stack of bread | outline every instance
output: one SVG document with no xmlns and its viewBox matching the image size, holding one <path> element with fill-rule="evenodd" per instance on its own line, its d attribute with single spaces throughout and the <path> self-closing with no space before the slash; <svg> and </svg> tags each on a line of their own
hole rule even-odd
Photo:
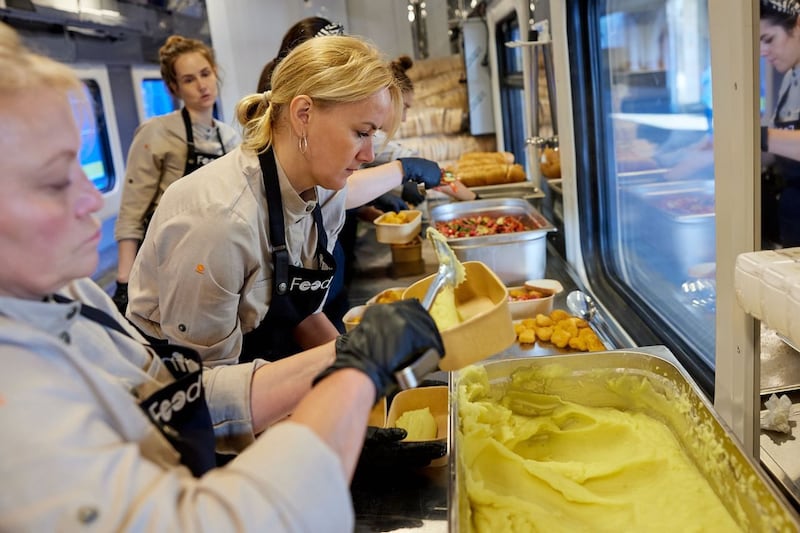
<svg viewBox="0 0 800 533">
<path fill-rule="evenodd" d="M 520 182 L 527 178 L 523 166 L 514 162 L 514 154 L 510 152 L 498 152 L 467 152 L 462 154 L 454 165 L 447 168 L 453 175 L 468 187 L 502 184 Z"/>
<path fill-rule="evenodd" d="M 405 122 L 401 124 L 394 138 L 405 147 L 417 151 L 420 156 L 443 164 L 457 160 L 462 153 L 468 152 L 496 150 L 496 140 L 494 135 L 473 136 L 468 131 L 468 119 L 469 109 L 463 55 L 457 54 L 444 57 L 415 60 L 412 68 L 406 72 L 414 85 L 414 105 L 409 109 Z"/>
</svg>

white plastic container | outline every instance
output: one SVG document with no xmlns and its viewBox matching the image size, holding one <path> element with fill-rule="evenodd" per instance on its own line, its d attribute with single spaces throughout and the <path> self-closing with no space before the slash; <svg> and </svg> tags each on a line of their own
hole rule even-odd
<svg viewBox="0 0 800 533">
<path fill-rule="evenodd" d="M 788 321 L 789 333 L 787 336 L 795 346 L 800 346 L 800 279 L 795 279 L 790 283 L 788 299 L 789 303 L 788 308 Z"/>
<path fill-rule="evenodd" d="M 421 211 L 417 210 L 405 210 L 398 213 L 404 216 L 409 221 L 404 223 L 395 223 L 387 222 L 394 213 L 385 213 L 374 220 L 376 231 L 376 239 L 378 242 L 391 244 L 403 244 L 408 243 L 421 233 Z"/>
<path fill-rule="evenodd" d="M 747 313 L 760 320 L 762 319 L 762 303 L 761 289 L 763 270 L 768 267 L 777 264 L 793 262 L 793 258 L 782 251 L 767 250 L 738 254 L 735 265 L 734 282 L 737 299 L 740 305 Z"/>
<path fill-rule="evenodd" d="M 780 335 L 790 336 L 789 324 L 790 304 L 790 289 L 795 283 L 800 282 L 800 263 L 792 262 L 786 262 L 766 266 L 762 272 L 761 291 L 761 314 L 763 322 L 770 328 L 776 330 Z"/>
</svg>

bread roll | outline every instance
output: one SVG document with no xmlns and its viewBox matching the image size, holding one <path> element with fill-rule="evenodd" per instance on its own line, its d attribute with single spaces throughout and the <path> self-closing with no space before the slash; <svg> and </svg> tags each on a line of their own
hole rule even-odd
<svg viewBox="0 0 800 533">
<path fill-rule="evenodd" d="M 509 183 L 514 183 L 518 182 L 525 181 L 526 175 L 524 168 L 519 164 L 513 164 L 508 166 L 507 180 L 505 180 Z"/>
<path fill-rule="evenodd" d="M 469 163 L 465 164 L 460 160 L 455 171 L 456 176 L 468 187 L 520 182 L 525 180 L 526 176 L 524 168 L 519 164 L 475 163 Z"/>
<path fill-rule="evenodd" d="M 464 167 L 459 164 L 456 175 L 466 186 L 470 187 L 505 183 L 508 175 L 508 165 L 495 163 L 486 165 L 471 165 Z"/>
<path fill-rule="evenodd" d="M 485 163 L 493 162 L 503 164 L 510 164 L 514 163 L 514 154 L 510 152 L 468 152 L 461 155 L 460 160 L 465 162 L 470 161 L 479 160 Z"/>
<path fill-rule="evenodd" d="M 561 177 L 560 157 L 559 150 L 547 147 L 542 152 L 540 160 L 540 168 L 543 175 L 549 179 L 556 179 Z"/>
</svg>

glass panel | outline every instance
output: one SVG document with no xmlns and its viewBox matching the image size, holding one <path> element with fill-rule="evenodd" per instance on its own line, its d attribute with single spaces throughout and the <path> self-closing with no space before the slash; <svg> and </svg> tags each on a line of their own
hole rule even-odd
<svg viewBox="0 0 800 533">
<path fill-rule="evenodd" d="M 600 108 L 601 126 L 606 143 L 604 183 L 598 184 L 603 212 L 609 214 L 606 237 L 610 247 L 613 273 L 645 302 L 712 366 L 714 357 L 715 271 L 715 225 L 710 52 L 706 0 L 607 0 L 600 6 L 597 32 L 601 45 L 600 67 L 602 75 Z"/>
<path fill-rule="evenodd" d="M 100 192 L 107 192 L 113 189 L 115 177 L 110 148 L 100 88 L 96 81 L 84 78 L 86 100 L 82 102 L 76 100 L 73 104 L 73 110 L 80 128 L 82 142 L 80 160 L 84 171 Z"/>
</svg>

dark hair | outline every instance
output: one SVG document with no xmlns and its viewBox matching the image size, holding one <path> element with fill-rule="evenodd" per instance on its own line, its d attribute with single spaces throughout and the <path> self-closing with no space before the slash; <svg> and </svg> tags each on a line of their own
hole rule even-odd
<svg viewBox="0 0 800 533">
<path fill-rule="evenodd" d="M 781 27 L 789 34 L 797 24 L 798 12 L 784 10 L 777 8 L 774 3 L 768 0 L 760 0 L 760 20 L 764 21 L 771 25 Z"/>
<path fill-rule="evenodd" d="M 392 61 L 390 65 L 398 86 L 403 93 L 410 92 L 414 90 L 413 82 L 405 71 L 409 70 L 413 65 L 413 61 L 409 56 L 403 55 Z"/>
<path fill-rule="evenodd" d="M 263 92 L 271 88 L 271 76 L 278 62 L 288 55 L 288 53 L 300 44 L 318 35 L 319 32 L 327 27 L 339 26 L 334 24 L 329 20 L 322 17 L 308 17 L 297 22 L 287 31 L 282 40 L 278 55 L 264 66 L 258 81 L 257 92 Z"/>
</svg>

